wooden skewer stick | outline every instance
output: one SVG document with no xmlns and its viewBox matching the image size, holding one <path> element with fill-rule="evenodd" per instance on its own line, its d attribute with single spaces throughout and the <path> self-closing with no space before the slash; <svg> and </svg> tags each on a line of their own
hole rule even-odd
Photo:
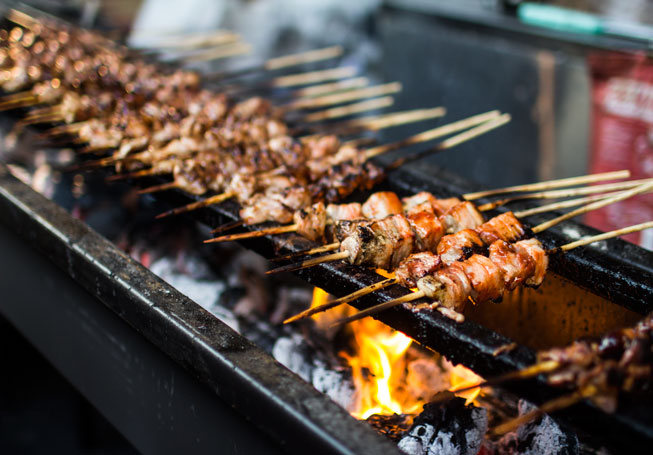
<svg viewBox="0 0 653 455">
<path fill-rule="evenodd" d="M 170 216 L 188 212 L 212 205 L 221 203 L 237 195 L 230 192 L 226 192 L 192 203 L 188 204 L 184 206 L 175 208 L 158 215 L 154 218 L 159 219 Z"/>
<path fill-rule="evenodd" d="M 615 196 L 597 201 L 548 221 L 540 224 L 532 228 L 532 232 L 536 234 L 545 230 L 561 222 L 587 212 L 598 209 L 613 203 L 624 200 L 633 196 L 653 189 L 653 182 L 641 185 L 640 185 L 630 190 L 621 192 Z"/>
<path fill-rule="evenodd" d="M 300 122 L 310 123 L 349 116 L 355 114 L 368 111 L 386 108 L 394 104 L 394 98 L 390 96 L 385 96 L 387 97 L 376 98 L 346 105 L 314 112 L 307 114 L 300 118 Z"/>
<path fill-rule="evenodd" d="M 294 98 L 308 98 L 330 94 L 337 93 L 344 91 L 366 87 L 369 85 L 369 79 L 365 77 L 357 77 L 318 85 L 314 85 L 294 91 L 291 95 Z"/>
<path fill-rule="evenodd" d="M 553 249 L 548 252 L 550 254 L 559 251 L 565 252 L 578 247 L 624 235 L 631 233 L 653 228 L 653 221 L 650 221 L 607 232 L 593 236 L 588 236 Z"/>
<path fill-rule="evenodd" d="M 270 259 L 273 262 L 280 262 L 296 258 L 302 256 L 307 256 L 327 252 L 335 250 L 339 248 L 340 244 L 339 242 L 332 243 L 316 247 L 301 251 L 299 251 L 283 256 L 281 256 Z"/>
<path fill-rule="evenodd" d="M 242 226 L 245 222 L 242 220 L 234 220 L 236 221 L 229 222 L 222 225 L 216 228 L 211 231 L 211 234 L 216 234 Z"/>
<path fill-rule="evenodd" d="M 458 394 L 474 390 L 478 388 L 491 387 L 498 386 L 510 381 L 527 379 L 544 373 L 548 373 L 557 370 L 561 366 L 559 362 L 555 361 L 544 361 L 530 366 L 523 369 L 509 372 L 484 381 L 476 384 L 459 388 L 452 388 L 447 391 L 441 392 L 429 399 L 429 403 L 438 403 L 450 400 Z"/>
<path fill-rule="evenodd" d="M 204 241 L 204 243 L 216 243 L 228 241 L 232 241 L 246 239 L 278 234 L 285 233 L 295 232 L 297 228 L 297 224 L 289 224 L 291 225 L 286 225 L 257 231 L 253 231 L 235 234 L 227 235 L 210 239 Z"/>
<path fill-rule="evenodd" d="M 320 84 L 307 86 L 296 90 L 292 92 L 291 96 L 295 98 L 304 98 L 309 97 L 313 98 L 319 96 L 332 94 L 353 89 L 361 89 L 369 86 L 370 82 L 369 78 L 362 76 L 354 77 L 343 78 L 338 80 Z"/>
<path fill-rule="evenodd" d="M 597 394 L 597 390 L 592 386 L 587 386 L 581 390 L 560 397 L 546 402 L 537 409 L 508 421 L 489 431 L 494 436 L 500 436 L 516 429 L 523 424 L 527 423 L 545 414 L 551 413 L 571 406 L 585 399 L 593 396 Z"/>
<path fill-rule="evenodd" d="M 172 49 L 176 50 L 185 49 L 196 49 L 204 47 L 210 47 L 234 43 L 240 40 L 240 35 L 226 30 L 215 30 L 217 31 L 188 34 L 173 35 L 166 33 L 165 36 L 154 37 L 154 41 L 144 46 L 136 46 L 135 49 Z"/>
<path fill-rule="evenodd" d="M 187 64 L 208 61 L 221 59 L 250 53 L 252 49 L 251 45 L 244 43 L 235 43 L 235 44 L 216 47 L 216 48 L 190 55 L 185 56 L 179 59 L 183 64 Z"/>
<path fill-rule="evenodd" d="M 278 108 L 285 112 L 306 109 L 317 108 L 336 105 L 351 101 L 387 95 L 399 92 L 402 88 L 399 82 L 391 83 L 347 91 L 339 93 L 316 97 L 302 98 L 291 102 Z"/>
<path fill-rule="evenodd" d="M 502 115 L 445 140 L 435 146 L 411 155 L 401 157 L 396 160 L 385 168 L 386 172 L 389 172 L 408 163 L 419 160 L 427 156 L 444 151 L 495 129 L 507 123 L 511 120 L 510 114 L 504 114 Z"/>
<path fill-rule="evenodd" d="M 271 71 L 314 62 L 332 59 L 343 55 L 343 49 L 340 45 L 331 47 L 304 52 L 270 59 L 265 62 L 236 70 L 215 73 L 210 75 L 205 75 L 204 80 L 211 81 L 235 78 L 249 75 L 257 72 L 266 71 Z"/>
<path fill-rule="evenodd" d="M 323 263 L 337 261 L 341 259 L 345 259 L 349 257 L 349 253 L 347 251 L 339 252 L 316 258 L 309 259 L 298 264 L 292 264 L 267 271 L 266 274 L 272 274 L 284 272 L 294 271 L 302 269 L 311 267 Z"/>
<path fill-rule="evenodd" d="M 348 317 L 342 318 L 333 323 L 331 327 L 343 325 L 366 317 L 391 308 L 401 304 L 406 303 L 425 297 L 425 293 L 422 291 L 417 291 L 389 301 L 379 304 L 358 312 Z M 433 302 L 431 307 L 438 307 L 438 302 Z"/>
<path fill-rule="evenodd" d="M 604 199 L 610 197 L 614 196 L 620 193 L 620 191 L 616 191 L 614 192 L 606 193 L 568 200 L 540 206 L 530 209 L 514 212 L 512 213 L 518 218 L 523 218 L 537 214 L 573 207 Z"/>
<path fill-rule="evenodd" d="M 174 189 L 179 187 L 179 186 L 176 181 L 171 181 L 173 182 L 170 182 L 145 188 L 138 191 L 138 194 L 148 194 L 156 192 L 165 191 L 170 189 Z"/>
<path fill-rule="evenodd" d="M 429 130 L 399 141 L 369 149 L 365 153 L 365 158 L 369 159 L 384 153 L 404 147 L 419 143 L 425 142 L 475 126 L 496 118 L 500 116 L 499 111 L 495 110 L 480 114 Z"/>
<path fill-rule="evenodd" d="M 512 202 L 530 199 L 553 199 L 581 195 L 598 193 L 615 190 L 622 190 L 635 187 L 644 183 L 653 182 L 653 178 L 644 179 L 622 182 L 568 189 L 544 191 L 535 193 L 530 193 L 509 198 L 502 199 L 478 206 L 479 211 L 484 211 L 491 210 L 499 206 Z"/>
<path fill-rule="evenodd" d="M 155 217 L 157 220 L 169 216 L 173 215 L 177 215 L 199 209 L 203 207 L 208 207 L 209 205 L 218 204 L 232 198 L 237 194 L 234 193 L 222 193 L 199 201 L 180 207 L 175 208 L 166 212 L 160 213 Z"/>
<path fill-rule="evenodd" d="M 324 70 L 305 72 L 283 76 L 281 76 L 274 78 L 270 81 L 269 85 L 276 88 L 285 88 L 331 81 L 344 79 L 352 77 L 357 73 L 357 69 L 352 66 L 343 66 L 341 67 L 331 68 Z M 305 90 L 309 89 L 301 89 Z"/>
<path fill-rule="evenodd" d="M 340 305 L 357 299 L 363 296 L 380 289 L 396 284 L 397 280 L 394 278 L 390 278 L 365 287 L 356 292 L 342 298 L 336 299 L 321 305 L 310 308 L 287 319 L 282 323 L 286 324 L 294 322 L 298 320 L 306 318 L 318 313 L 323 312 Z"/>
<path fill-rule="evenodd" d="M 266 61 L 263 65 L 266 70 L 276 70 L 308 63 L 330 59 L 338 57 L 342 55 L 344 51 L 341 46 L 334 46 L 326 48 L 320 49 L 294 54 L 273 58 Z"/>
<path fill-rule="evenodd" d="M 616 171 L 596 174 L 592 174 L 576 177 L 552 180 L 530 184 L 514 186 L 491 190 L 464 194 L 464 198 L 468 200 L 474 200 L 483 197 L 491 196 L 499 194 L 514 192 L 537 191 L 583 184 L 613 179 L 623 179 L 631 177 L 629 170 Z"/>
</svg>

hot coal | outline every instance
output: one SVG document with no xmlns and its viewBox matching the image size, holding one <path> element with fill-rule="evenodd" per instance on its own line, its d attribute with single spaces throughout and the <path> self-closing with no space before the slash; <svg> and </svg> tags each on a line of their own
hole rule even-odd
<svg viewBox="0 0 653 455">
<path fill-rule="evenodd" d="M 541 417 L 521 426 L 515 431 L 504 436 L 496 445 L 493 452 L 489 450 L 486 454 L 517 455 L 535 454 L 560 455 L 576 455 L 580 453 L 578 439 L 576 435 L 558 425 L 555 420 L 547 415 Z M 518 406 L 519 416 L 537 409 L 534 405 L 524 400 L 520 400 Z"/>
<path fill-rule="evenodd" d="M 487 429 L 487 411 L 483 408 L 477 407 L 472 405 L 466 406 L 464 399 L 456 398 L 443 403 L 425 405 L 424 410 L 415 420 L 407 434 L 399 441 L 398 446 L 404 453 L 411 455 L 477 455 L 480 449 Z"/>
<path fill-rule="evenodd" d="M 374 427 L 376 431 L 394 441 L 399 442 L 407 433 L 411 429 L 415 416 L 404 414 L 382 415 L 374 414 L 366 419 L 367 423 Z"/>
</svg>

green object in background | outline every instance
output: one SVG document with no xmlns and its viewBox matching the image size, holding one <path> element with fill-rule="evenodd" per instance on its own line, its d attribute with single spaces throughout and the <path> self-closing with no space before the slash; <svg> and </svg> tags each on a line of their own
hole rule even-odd
<svg viewBox="0 0 653 455">
<path fill-rule="evenodd" d="M 615 35 L 620 37 L 653 43 L 653 27 L 644 25 L 619 21 L 612 21 L 596 15 L 554 6 L 526 2 L 519 5 L 517 12 L 518 17 L 522 22 L 532 25 L 567 32 L 591 35 Z"/>
<path fill-rule="evenodd" d="M 517 15 L 524 22 L 533 25 L 568 32 L 590 34 L 603 34 L 603 28 L 602 19 L 592 14 L 571 10 L 553 6 L 530 3 L 524 3 L 518 6 Z"/>
</svg>

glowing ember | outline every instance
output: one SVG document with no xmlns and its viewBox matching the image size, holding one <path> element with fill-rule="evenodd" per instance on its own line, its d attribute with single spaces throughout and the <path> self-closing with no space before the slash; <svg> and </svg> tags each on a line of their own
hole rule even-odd
<svg viewBox="0 0 653 455">
<path fill-rule="evenodd" d="M 349 412 L 356 418 L 365 419 L 372 415 L 412 414 L 419 413 L 430 397 L 445 389 L 455 389 L 479 383 L 483 379 L 461 365 L 454 366 L 445 359 L 433 354 L 423 352 L 417 349 L 411 349 L 412 339 L 371 318 L 356 321 L 349 325 L 353 333 L 352 351 L 339 353 L 348 363 L 351 368 L 356 391 L 355 406 Z M 351 313 L 351 307 L 344 305 L 326 312 L 314 315 L 313 318 L 319 327 L 326 328 L 337 319 Z M 329 294 L 318 288 L 314 288 L 312 307 L 328 302 Z M 478 389 L 459 395 L 467 399 L 467 403 L 471 403 L 479 394 Z"/>
</svg>

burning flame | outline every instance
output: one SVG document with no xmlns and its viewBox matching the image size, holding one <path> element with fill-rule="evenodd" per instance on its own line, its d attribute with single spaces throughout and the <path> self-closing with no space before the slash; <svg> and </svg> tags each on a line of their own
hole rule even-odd
<svg viewBox="0 0 653 455">
<path fill-rule="evenodd" d="M 355 403 L 350 412 L 357 419 L 367 419 L 370 415 L 414 414 L 420 412 L 431 396 L 444 389 L 456 389 L 479 383 L 483 379 L 461 365 L 454 366 L 443 358 L 409 349 L 412 344 L 412 339 L 371 318 L 365 318 L 349 324 L 353 334 L 352 351 L 339 353 L 348 363 L 351 368 L 356 391 Z M 351 307 L 343 305 L 340 309 L 335 309 L 325 313 L 318 313 L 312 317 L 319 327 L 327 327 L 337 319 L 351 313 Z M 327 302 L 329 295 L 319 288 L 314 288 L 312 307 Z M 478 396 L 480 389 L 460 394 L 469 404 Z M 427 369 L 418 374 L 413 362 L 421 358 L 427 359 L 419 365 L 427 365 Z"/>
</svg>

